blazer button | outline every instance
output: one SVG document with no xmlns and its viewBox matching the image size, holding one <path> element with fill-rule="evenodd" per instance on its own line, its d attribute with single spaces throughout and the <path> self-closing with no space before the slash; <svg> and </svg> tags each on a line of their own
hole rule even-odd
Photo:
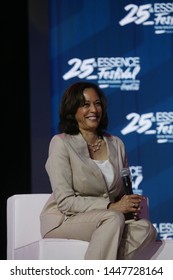
<svg viewBox="0 0 173 280">
<path fill-rule="evenodd" d="M 105 192 L 103 195 L 104 198 L 107 198 L 108 196 Z"/>
</svg>

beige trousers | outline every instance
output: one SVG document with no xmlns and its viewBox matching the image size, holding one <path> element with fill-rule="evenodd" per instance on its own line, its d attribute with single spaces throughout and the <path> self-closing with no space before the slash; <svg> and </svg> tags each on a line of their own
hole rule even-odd
<svg viewBox="0 0 173 280">
<path fill-rule="evenodd" d="M 80 213 L 75 216 L 70 217 L 60 226 L 54 229 L 46 234 L 45 238 L 61 238 L 76 239 L 80 240 L 89 241 L 89 245 L 85 257 L 86 260 L 105 260 L 128 259 L 134 259 L 137 254 L 151 242 L 156 239 L 156 231 L 152 224 L 147 220 L 143 219 L 137 220 L 139 221 L 131 220 L 125 221 L 124 215 L 121 212 L 113 210 L 93 210 L 93 211 L 82 213 Z"/>
</svg>

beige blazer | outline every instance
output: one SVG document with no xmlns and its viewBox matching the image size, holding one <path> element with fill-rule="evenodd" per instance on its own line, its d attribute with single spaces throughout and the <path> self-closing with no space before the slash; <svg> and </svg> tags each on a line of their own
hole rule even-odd
<svg viewBox="0 0 173 280">
<path fill-rule="evenodd" d="M 75 135 L 68 135 L 63 133 L 56 135 L 51 139 L 48 158 L 46 164 L 46 170 L 48 174 L 53 192 L 43 209 L 40 216 L 41 226 L 41 232 L 42 236 L 53 229 L 61 225 L 64 220 L 70 215 L 78 215 L 76 213 L 88 211 L 95 209 L 106 209 L 108 203 L 119 199 L 124 193 L 123 183 L 120 174 L 121 169 L 128 166 L 124 144 L 118 137 L 110 135 L 104 135 L 104 139 L 107 145 L 108 155 L 109 160 L 112 165 L 114 173 L 114 178 L 112 184 L 108 187 L 101 171 L 94 161 L 90 157 L 86 141 L 84 139 L 81 134 Z"/>
</svg>

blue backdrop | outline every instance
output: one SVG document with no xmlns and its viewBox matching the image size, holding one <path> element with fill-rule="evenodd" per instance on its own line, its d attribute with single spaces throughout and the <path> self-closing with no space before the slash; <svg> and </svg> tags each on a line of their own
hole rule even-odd
<svg viewBox="0 0 173 280">
<path fill-rule="evenodd" d="M 52 125 L 52 134 L 58 133 L 57 129 L 60 100 L 65 89 L 74 82 L 81 80 L 93 81 L 101 87 L 108 98 L 109 132 L 118 136 L 123 140 L 126 146 L 132 176 L 134 192 L 141 193 L 149 197 L 150 219 L 157 229 L 159 239 L 173 239 L 173 183 L 172 179 L 173 173 L 173 3 L 169 1 L 126 1 L 104 0 L 51 0 L 50 5 L 50 47 L 51 81 Z"/>
</svg>

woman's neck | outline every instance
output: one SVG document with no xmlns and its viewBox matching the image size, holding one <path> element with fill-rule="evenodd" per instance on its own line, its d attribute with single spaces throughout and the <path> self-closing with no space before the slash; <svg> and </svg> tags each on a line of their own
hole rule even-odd
<svg viewBox="0 0 173 280">
<path fill-rule="evenodd" d="M 99 136 L 98 136 L 97 132 L 83 131 L 81 131 L 81 133 L 83 137 L 87 143 L 93 144 L 97 141 Z"/>
</svg>

